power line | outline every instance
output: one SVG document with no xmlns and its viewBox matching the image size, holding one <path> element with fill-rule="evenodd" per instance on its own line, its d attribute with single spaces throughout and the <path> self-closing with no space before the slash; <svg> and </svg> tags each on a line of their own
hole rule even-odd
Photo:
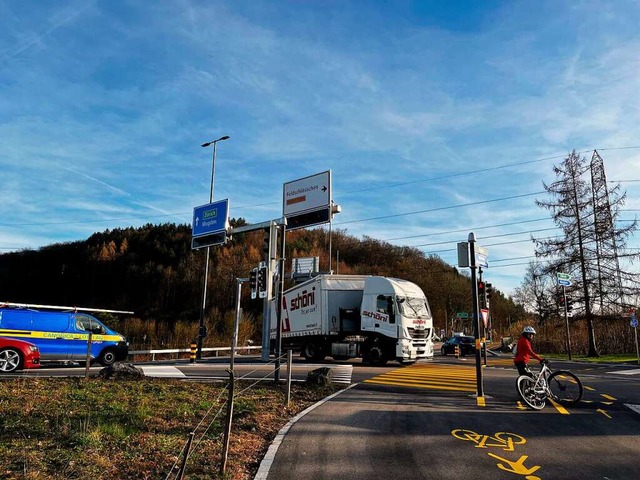
<svg viewBox="0 0 640 480">
<path fill-rule="evenodd" d="M 400 240 L 403 239 L 407 239 L 439 235 L 455 233 L 460 233 L 469 232 L 470 230 L 475 231 L 485 229 L 501 227 L 535 222 L 540 221 L 549 220 L 551 219 L 548 217 L 543 218 L 528 220 L 493 225 L 478 227 L 474 227 L 449 231 L 415 235 L 410 236 L 398 237 L 390 238 L 382 241 Z"/>
<path fill-rule="evenodd" d="M 440 211 L 477 205 L 492 203 L 537 195 L 546 192 L 537 192 L 493 199 L 468 203 L 435 208 L 396 214 L 384 216 L 353 220 L 338 223 L 334 223 L 334 225 L 340 225 L 386 219 L 431 212 Z"/>
</svg>

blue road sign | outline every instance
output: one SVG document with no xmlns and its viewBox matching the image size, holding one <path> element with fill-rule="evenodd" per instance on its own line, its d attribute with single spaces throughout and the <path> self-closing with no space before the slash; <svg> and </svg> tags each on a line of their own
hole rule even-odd
<svg viewBox="0 0 640 480">
<path fill-rule="evenodd" d="M 567 287 L 572 285 L 570 284 L 572 284 L 570 280 L 560 279 L 561 278 L 557 279 L 557 284 L 561 286 L 565 286 Z"/>
<path fill-rule="evenodd" d="M 638 324 L 638 321 L 636 315 L 634 315 L 636 314 L 632 315 L 630 323 L 631 327 L 636 328 L 637 328 Z"/>
<path fill-rule="evenodd" d="M 225 232 L 229 228 L 228 219 L 228 199 L 223 200 L 200 206 L 194 207 L 192 227 L 192 236 L 197 237 Z"/>
</svg>

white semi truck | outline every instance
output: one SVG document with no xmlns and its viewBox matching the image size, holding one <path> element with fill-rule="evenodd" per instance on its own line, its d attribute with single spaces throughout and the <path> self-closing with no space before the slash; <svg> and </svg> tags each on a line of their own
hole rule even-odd
<svg viewBox="0 0 640 480">
<path fill-rule="evenodd" d="M 382 365 L 394 359 L 402 363 L 433 357 L 433 322 L 428 302 L 422 290 L 414 283 L 400 279 L 374 276 L 324 274 L 312 278 L 284 292 L 282 310 L 282 348 L 298 350 L 307 360 L 318 361 L 329 355 L 336 359 L 362 357 L 364 361 L 376 365 Z M 270 338 L 276 340 L 277 326 L 276 300 L 271 305 L 271 321 Z"/>
</svg>

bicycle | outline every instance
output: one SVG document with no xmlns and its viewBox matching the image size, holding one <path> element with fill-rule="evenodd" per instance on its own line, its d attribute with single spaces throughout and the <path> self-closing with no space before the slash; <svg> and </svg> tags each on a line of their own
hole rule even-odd
<svg viewBox="0 0 640 480">
<path fill-rule="evenodd" d="M 560 370 L 552 372 L 548 365 L 548 361 L 544 359 L 541 363 L 542 367 L 538 373 L 530 372 L 532 376 L 526 375 L 520 375 L 517 379 L 516 383 L 519 396 L 521 400 L 531 408 L 537 410 L 543 409 L 546 405 L 547 397 L 551 400 L 567 406 L 573 406 L 581 400 L 583 393 L 583 387 L 582 383 L 576 375 L 569 371 L 565 370 Z"/>
</svg>

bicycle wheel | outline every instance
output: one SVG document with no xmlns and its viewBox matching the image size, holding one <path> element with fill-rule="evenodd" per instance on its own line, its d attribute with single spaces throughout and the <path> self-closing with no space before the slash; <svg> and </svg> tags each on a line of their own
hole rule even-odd
<svg viewBox="0 0 640 480">
<path fill-rule="evenodd" d="M 560 371 L 553 372 L 548 378 L 548 384 L 551 395 L 552 398 L 562 404 L 570 406 L 575 404 L 581 400 L 583 393 L 583 385 L 576 375 L 568 371 Z"/>
<path fill-rule="evenodd" d="M 523 402 L 533 409 L 540 410 L 544 408 L 546 404 L 546 397 L 534 391 L 535 380 L 526 375 L 520 375 L 517 380 L 517 388 L 519 396 Z"/>
</svg>

